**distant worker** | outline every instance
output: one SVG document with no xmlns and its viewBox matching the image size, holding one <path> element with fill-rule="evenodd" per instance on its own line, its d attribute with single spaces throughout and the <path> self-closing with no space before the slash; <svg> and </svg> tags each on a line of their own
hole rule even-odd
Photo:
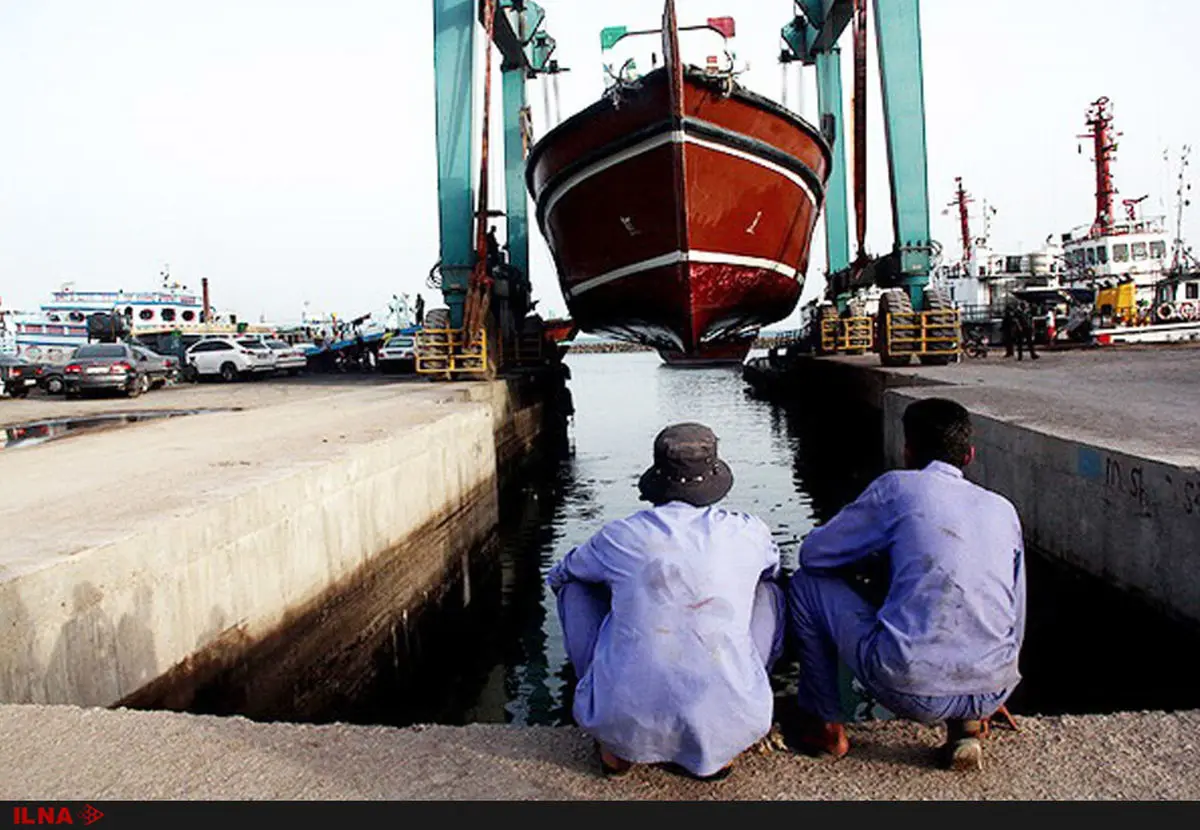
<svg viewBox="0 0 1200 830">
<path fill-rule="evenodd" d="M 501 250 L 501 246 L 496 235 L 496 229 L 493 225 L 489 230 L 487 234 L 486 247 L 486 266 L 489 274 L 494 273 L 497 268 L 503 263 L 503 255 Z"/>
<path fill-rule="evenodd" d="M 1016 300 L 1010 299 L 1006 304 L 1003 311 L 1001 326 L 1002 339 L 1005 347 L 1005 358 L 1014 357 L 1018 326 Z"/>
<path fill-rule="evenodd" d="M 1046 321 L 1047 344 L 1052 345 L 1056 339 L 1057 333 L 1057 327 L 1056 310 L 1052 305 L 1047 312 Z"/>
<path fill-rule="evenodd" d="M 654 464 L 639 479 L 640 496 L 654 507 L 609 523 L 585 543 L 571 550 L 549 573 L 546 581 L 556 594 L 567 654 L 578 678 L 573 710 L 577 724 L 597 742 L 602 770 L 608 775 L 624 774 L 635 764 L 672 763 L 692 776 L 709 780 L 727 777 L 735 758 L 770 733 L 774 698 L 767 673 L 782 651 L 785 614 L 781 589 L 775 582 L 780 560 L 768 526 L 756 517 L 715 507 L 733 487 L 733 473 L 717 453 L 717 437 L 704 425 L 688 423 L 667 427 L 654 440 Z"/>
<path fill-rule="evenodd" d="M 845 755 L 850 749 L 840 702 L 838 671 L 839 659 L 880 704 L 898 716 L 927 724 L 947 722 L 947 738 L 939 753 L 944 767 L 974 770 L 982 765 L 980 738 L 984 724 L 993 714 L 1009 715 L 1004 705 L 1020 680 L 1018 662 L 1026 621 L 1026 583 L 1022 529 L 1016 510 L 1007 499 L 965 480 L 963 470 L 975 457 L 969 412 L 955 401 L 932 398 L 912 403 L 903 414 L 906 470 L 889 472 L 874 481 L 858 499 L 804 539 L 799 552 L 799 566 L 788 587 L 789 620 L 799 653 L 798 723 L 789 742 L 803 753 Z M 880 564 L 890 580 L 879 604 L 859 594 L 848 579 Z"/>
<path fill-rule="evenodd" d="M 1018 362 L 1023 360 L 1023 347 L 1028 349 L 1031 359 L 1035 360 L 1039 359 L 1034 343 L 1035 329 L 1033 308 L 1027 301 L 1021 301 L 1017 308 L 1016 345 Z"/>
<path fill-rule="evenodd" d="M 415 303 L 415 314 L 414 312 L 415 325 L 422 326 L 424 317 L 425 306 L 425 302 L 422 295 L 418 293 Z"/>
</svg>

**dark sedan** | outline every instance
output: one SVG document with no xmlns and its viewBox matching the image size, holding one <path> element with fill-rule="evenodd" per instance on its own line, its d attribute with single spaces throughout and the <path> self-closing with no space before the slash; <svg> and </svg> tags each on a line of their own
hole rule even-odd
<svg viewBox="0 0 1200 830">
<path fill-rule="evenodd" d="M 73 398 L 90 391 L 120 391 L 132 398 L 166 382 L 169 375 L 169 368 L 161 358 L 143 349 L 123 344 L 91 344 L 79 347 L 63 370 L 66 396 Z"/>
<path fill-rule="evenodd" d="M 21 358 L 8 354 L 0 354 L 0 386 L 5 394 L 15 397 L 25 397 L 33 387 L 37 384 L 36 367 Z"/>
</svg>

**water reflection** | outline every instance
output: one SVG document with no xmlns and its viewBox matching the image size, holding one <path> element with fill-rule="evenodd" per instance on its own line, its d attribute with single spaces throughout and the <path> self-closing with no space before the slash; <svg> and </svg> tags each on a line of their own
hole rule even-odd
<svg viewBox="0 0 1200 830">
<path fill-rule="evenodd" d="M 811 528 L 832 516 L 883 470 L 878 414 L 840 407 L 814 393 L 812 401 L 788 411 L 749 396 L 736 369 L 666 369 L 655 355 L 577 355 L 570 359 L 576 408 L 570 453 L 540 459 L 502 496 L 502 523 L 498 533 L 499 567 L 493 584 L 473 585 L 469 618 L 455 623 L 446 647 L 450 667 L 423 673 L 416 694 L 439 705 L 414 708 L 394 696 L 376 703 L 367 722 L 511 723 L 525 725 L 569 725 L 573 678 L 562 643 L 553 596 L 544 586 L 544 573 L 573 546 L 583 542 L 607 520 L 641 509 L 635 483 L 651 459 L 653 438 L 664 425 L 681 421 L 700 421 L 714 428 L 736 479 L 726 505 L 758 514 L 773 528 L 786 571 L 794 569 L 798 543 Z M 1105 712 L 1128 708 L 1196 708 L 1200 698 L 1185 662 L 1165 657 L 1194 652 L 1200 641 L 1108 588 L 1030 554 L 1030 622 L 1021 666 L 1025 679 L 1012 701 L 1013 712 Z M 773 679 L 777 692 L 786 692 L 795 678 L 796 665 L 784 662 Z M 846 675 L 842 690 L 849 709 L 865 709 Z"/>
<path fill-rule="evenodd" d="M 607 521 L 641 509 L 636 483 L 651 460 L 653 439 L 666 424 L 696 420 L 711 426 L 720 438 L 720 452 L 734 471 L 735 483 L 725 505 L 760 515 L 773 529 L 787 568 L 793 567 L 798 543 L 815 521 L 814 500 L 805 490 L 795 464 L 799 446 L 804 440 L 804 426 L 773 405 L 749 397 L 737 368 L 679 369 L 664 367 L 653 353 L 624 355 L 578 355 L 569 359 L 576 410 L 572 451 L 564 458 L 543 460 L 541 467 L 523 476 L 524 486 L 505 495 L 500 536 L 503 582 L 505 643 L 503 651 L 505 704 L 497 708 L 494 695 L 470 709 L 473 720 L 525 724 L 570 724 L 570 693 L 575 683 L 562 643 L 553 596 L 544 586 L 544 574 L 570 548 L 583 542 Z M 830 504 L 836 493 L 821 498 Z"/>
</svg>

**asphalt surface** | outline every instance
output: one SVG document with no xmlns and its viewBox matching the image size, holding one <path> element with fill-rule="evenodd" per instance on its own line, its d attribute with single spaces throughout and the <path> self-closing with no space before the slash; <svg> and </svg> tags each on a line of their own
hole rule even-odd
<svg viewBox="0 0 1200 830">
<path fill-rule="evenodd" d="M 393 728 L 262 724 L 239 718 L 216 718 L 172 713 L 34 706 L 1 706 L 0 725 L 6 747 L 0 755 L 0 800 L 631 800 L 980 800 L 1107 799 L 1192 800 L 1200 798 L 1200 712 L 1020 719 L 1021 732 L 995 730 L 985 741 L 984 770 L 973 773 L 944 772 L 933 765 L 933 752 L 943 734 L 937 729 L 900 721 L 851 726 L 852 751 L 845 759 L 809 758 L 775 748 L 750 751 L 738 763 L 732 776 L 720 783 L 698 782 L 661 768 L 637 768 L 619 780 L 602 778 L 591 742 L 574 728 L 485 726 Z"/>
<path fill-rule="evenodd" d="M 913 366 L 909 368 L 883 369 L 875 355 L 829 359 L 900 375 L 913 375 L 954 386 L 946 394 L 981 413 L 1071 439 L 1098 444 L 1167 463 L 1200 466 L 1200 450 L 1195 437 L 1200 414 L 1200 345 L 1189 344 L 1172 346 L 1134 346 L 1038 353 L 1040 360 L 1005 358 L 1002 350 L 992 350 L 986 359 L 970 359 L 945 367 Z"/>
</svg>

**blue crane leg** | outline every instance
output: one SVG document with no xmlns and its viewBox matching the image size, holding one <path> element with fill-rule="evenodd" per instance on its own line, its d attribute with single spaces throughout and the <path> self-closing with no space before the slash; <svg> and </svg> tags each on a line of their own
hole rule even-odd
<svg viewBox="0 0 1200 830">
<path fill-rule="evenodd" d="M 525 183 L 525 158 L 522 129 L 522 113 L 526 104 L 525 68 L 514 68 L 503 71 L 504 137 L 506 169 L 506 198 L 507 238 L 510 255 L 510 263 L 520 274 L 527 281 L 529 274 L 528 195 Z"/>
<path fill-rule="evenodd" d="M 476 260 L 474 245 L 474 197 L 472 183 L 474 165 L 473 138 L 474 90 L 473 77 L 476 0 L 434 0 L 434 47 L 440 238 L 440 257 L 443 295 L 450 312 L 452 328 L 460 328 L 463 323 L 463 309 L 471 272 Z"/>
<path fill-rule="evenodd" d="M 928 282 L 931 266 L 930 218 L 919 0 L 874 0 L 875 23 L 879 65 L 883 90 L 883 103 L 888 149 L 895 238 L 903 284 L 910 294 L 915 308 L 924 309 L 924 289 Z"/>
<path fill-rule="evenodd" d="M 828 184 L 824 209 L 828 274 L 832 274 L 844 270 L 850 264 L 849 209 L 847 188 L 846 135 L 843 117 L 843 97 L 840 50 L 835 46 L 831 51 L 818 54 L 815 59 L 817 76 L 818 102 L 822 130 L 832 128 L 833 134 L 825 136 L 832 139 L 833 153 L 832 169 Z"/>
</svg>

